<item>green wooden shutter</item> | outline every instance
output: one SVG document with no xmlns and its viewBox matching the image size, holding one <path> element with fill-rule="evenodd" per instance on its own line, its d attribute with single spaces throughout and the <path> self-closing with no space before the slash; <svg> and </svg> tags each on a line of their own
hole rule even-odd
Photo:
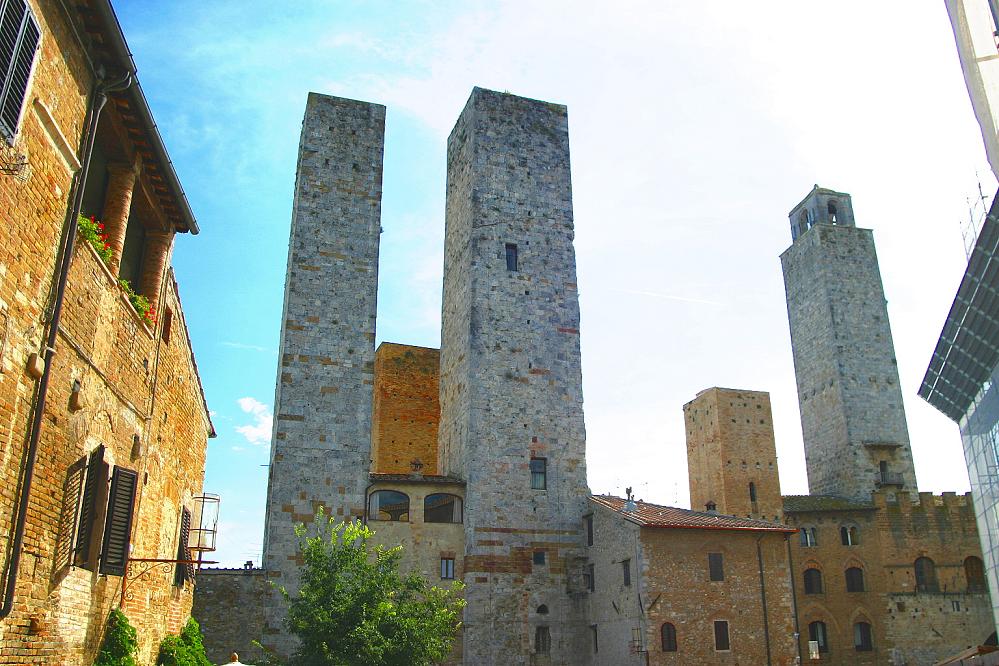
<svg viewBox="0 0 999 666">
<path fill-rule="evenodd" d="M 98 497 L 101 483 L 105 477 L 104 447 L 100 446 L 90 454 L 86 468 L 80 510 L 76 543 L 73 552 L 73 564 L 77 566 L 92 569 L 94 563 L 90 560 L 94 533 L 96 525 Z"/>
<path fill-rule="evenodd" d="M 135 471 L 115 466 L 111 483 L 101 556 L 100 573 L 119 576 L 124 574 L 126 563 L 128 557 L 134 505 L 138 476 Z"/>
</svg>

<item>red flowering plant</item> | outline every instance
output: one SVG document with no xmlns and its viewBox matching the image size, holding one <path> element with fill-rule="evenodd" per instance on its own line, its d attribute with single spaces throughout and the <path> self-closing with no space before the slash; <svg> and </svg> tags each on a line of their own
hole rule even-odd
<svg viewBox="0 0 999 666">
<path fill-rule="evenodd" d="M 136 311 L 144 321 L 151 326 L 155 327 L 157 320 L 156 309 L 145 296 L 135 293 L 127 279 L 119 279 L 119 284 L 125 292 L 129 300 Z"/>
<path fill-rule="evenodd" d="M 94 216 L 87 217 L 80 215 L 78 221 L 78 230 L 81 236 L 86 239 L 106 264 L 110 264 L 112 257 L 111 245 L 108 242 L 108 235 L 105 231 L 105 226 L 102 222 L 98 222 Z"/>
</svg>

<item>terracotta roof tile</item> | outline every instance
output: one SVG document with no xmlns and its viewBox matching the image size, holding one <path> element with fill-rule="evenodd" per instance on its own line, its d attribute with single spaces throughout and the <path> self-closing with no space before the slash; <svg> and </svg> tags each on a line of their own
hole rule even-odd
<svg viewBox="0 0 999 666">
<path fill-rule="evenodd" d="M 730 530 L 769 531 L 794 533 L 795 529 L 778 523 L 696 511 L 674 507 L 663 506 L 640 501 L 636 502 L 637 509 L 632 512 L 624 512 L 625 499 L 607 495 L 593 495 L 590 500 L 616 511 L 629 520 L 644 527 L 661 528 L 711 529 Z"/>
</svg>

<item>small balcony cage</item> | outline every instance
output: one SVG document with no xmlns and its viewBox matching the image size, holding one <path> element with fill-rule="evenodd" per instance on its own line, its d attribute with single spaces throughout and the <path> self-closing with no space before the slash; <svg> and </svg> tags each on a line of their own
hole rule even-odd
<svg viewBox="0 0 999 666">
<path fill-rule="evenodd" d="M 192 551 L 199 552 L 208 552 L 215 551 L 220 500 L 220 495 L 204 493 L 193 498 L 193 505 L 194 509 L 187 547 Z"/>
</svg>

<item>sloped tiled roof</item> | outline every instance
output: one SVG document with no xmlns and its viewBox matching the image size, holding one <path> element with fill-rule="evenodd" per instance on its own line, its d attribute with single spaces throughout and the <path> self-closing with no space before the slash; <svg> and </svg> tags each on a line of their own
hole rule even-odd
<svg viewBox="0 0 999 666">
<path fill-rule="evenodd" d="M 862 511 L 875 510 L 873 504 L 856 501 L 833 495 L 792 495 L 783 497 L 783 505 L 785 513 L 804 512 L 841 511 Z"/>
<path fill-rule="evenodd" d="M 702 529 L 793 532 L 797 530 L 777 523 L 725 515 L 694 511 L 675 507 L 663 506 L 640 501 L 635 502 L 637 509 L 632 512 L 624 512 L 625 499 L 607 495 L 592 495 L 590 500 L 618 512 L 626 519 L 643 527 L 658 528 Z"/>
</svg>

